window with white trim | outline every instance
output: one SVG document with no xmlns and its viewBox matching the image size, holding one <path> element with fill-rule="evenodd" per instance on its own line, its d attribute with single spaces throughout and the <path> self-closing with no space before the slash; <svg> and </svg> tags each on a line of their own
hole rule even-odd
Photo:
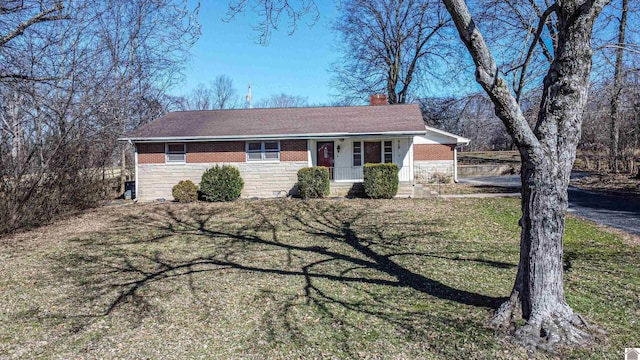
<svg viewBox="0 0 640 360">
<path fill-rule="evenodd" d="M 373 156 L 376 160 L 372 162 L 393 163 L 393 141 L 389 140 L 387 141 L 381 141 L 378 146 L 378 141 L 365 142 L 365 152 L 370 150 L 366 147 L 371 145 L 375 151 L 373 155 L 369 152 L 367 156 L 363 156 L 363 146 L 361 141 L 353 141 L 353 167 L 362 166 L 364 160 L 362 159 L 369 157 L 370 160 Z"/>
<path fill-rule="evenodd" d="M 247 142 L 246 148 L 247 156 L 247 161 L 279 161 L 280 157 L 280 141 L 263 141 L 261 142 Z"/>
<path fill-rule="evenodd" d="M 354 141 L 353 144 L 353 166 L 362 166 L 362 143 L 359 141 Z"/>
<path fill-rule="evenodd" d="M 392 163 L 393 161 L 393 146 L 392 141 L 384 141 L 383 144 L 383 162 L 386 163 Z"/>
<path fill-rule="evenodd" d="M 186 163 L 186 143 L 166 143 L 166 163 Z"/>
</svg>

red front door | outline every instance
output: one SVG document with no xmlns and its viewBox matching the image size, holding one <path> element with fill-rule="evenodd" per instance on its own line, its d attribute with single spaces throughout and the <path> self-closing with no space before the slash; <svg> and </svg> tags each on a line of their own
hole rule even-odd
<svg viewBox="0 0 640 360">
<path fill-rule="evenodd" d="M 331 177 L 332 178 L 334 163 L 334 142 L 330 141 L 331 142 L 317 142 L 317 166 L 324 166 L 329 168 Z"/>
</svg>

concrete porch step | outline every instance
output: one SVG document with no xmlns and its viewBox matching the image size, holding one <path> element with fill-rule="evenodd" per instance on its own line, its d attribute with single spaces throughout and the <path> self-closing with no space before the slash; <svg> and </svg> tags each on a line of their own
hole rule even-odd
<svg viewBox="0 0 640 360">
<path fill-rule="evenodd" d="M 331 182 L 330 187 L 330 196 L 359 197 L 363 198 L 367 197 L 362 182 L 351 183 L 337 182 Z M 416 198 L 416 186 L 420 191 L 423 186 L 419 184 L 415 185 L 411 182 L 400 182 L 396 198 Z"/>
</svg>

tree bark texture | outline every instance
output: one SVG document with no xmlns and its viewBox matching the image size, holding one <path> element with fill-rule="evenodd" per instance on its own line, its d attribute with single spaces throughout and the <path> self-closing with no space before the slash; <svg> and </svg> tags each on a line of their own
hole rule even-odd
<svg viewBox="0 0 640 360">
<path fill-rule="evenodd" d="M 623 77 L 623 58 L 626 34 L 627 18 L 629 7 L 629 0 L 622 0 L 622 5 L 618 36 L 618 42 L 616 50 L 616 54 L 614 75 L 614 79 L 611 102 L 610 125 L 610 170 L 616 173 L 619 173 L 618 161 L 620 156 L 619 151 L 619 100 L 622 89 Z"/>
<path fill-rule="evenodd" d="M 580 346 L 588 344 L 592 339 L 587 323 L 566 304 L 563 286 L 563 244 L 565 217 L 568 201 L 567 189 L 581 129 L 582 115 L 587 99 L 591 66 L 591 35 L 594 22 L 606 1 L 559 1 L 554 5 L 557 21 L 557 45 L 553 52 L 555 56 L 545 77 L 543 95 L 535 129 L 530 128 L 513 94 L 502 77 L 489 49 L 468 10 L 464 0 L 444 0 L 462 39 L 476 64 L 476 79 L 493 101 L 497 116 L 502 120 L 518 148 L 522 159 L 522 204 L 520 261 L 511 297 L 496 313 L 492 323 L 497 326 L 509 325 L 517 315 L 527 320 L 525 325 L 516 330 L 515 337 L 530 349 L 541 348 L 551 351 L 558 345 Z"/>
</svg>

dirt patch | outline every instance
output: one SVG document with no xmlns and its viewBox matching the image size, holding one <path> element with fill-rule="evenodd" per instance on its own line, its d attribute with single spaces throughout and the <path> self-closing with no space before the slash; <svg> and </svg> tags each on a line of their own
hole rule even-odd
<svg viewBox="0 0 640 360">
<path fill-rule="evenodd" d="M 461 165 L 483 165 L 487 164 L 492 165 L 516 165 L 521 163 L 520 155 L 518 151 L 487 151 L 483 152 L 458 152 L 458 163 Z"/>
</svg>

